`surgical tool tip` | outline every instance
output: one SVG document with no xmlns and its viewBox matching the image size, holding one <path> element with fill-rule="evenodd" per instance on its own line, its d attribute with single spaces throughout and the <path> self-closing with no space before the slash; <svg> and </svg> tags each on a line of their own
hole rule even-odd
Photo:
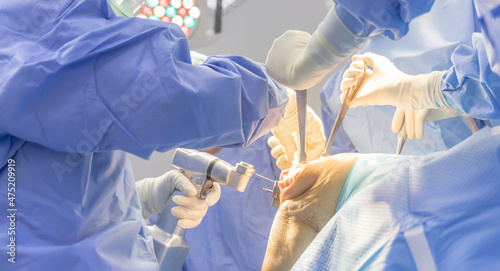
<svg viewBox="0 0 500 271">
<path fill-rule="evenodd" d="M 273 190 L 267 189 L 265 188 L 261 188 L 265 191 L 268 192 L 273 193 Z"/>
<path fill-rule="evenodd" d="M 268 178 L 259 174 L 255 173 L 253 174 L 261 178 L 269 181 L 274 183 L 275 181 Z"/>
</svg>

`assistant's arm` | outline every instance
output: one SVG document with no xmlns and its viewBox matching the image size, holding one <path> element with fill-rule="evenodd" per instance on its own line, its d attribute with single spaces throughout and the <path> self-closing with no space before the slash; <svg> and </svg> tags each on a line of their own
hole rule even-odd
<svg viewBox="0 0 500 271">
<path fill-rule="evenodd" d="M 44 17 L 44 22 L 27 29 L 16 21 L 29 20 L 44 11 L 44 5 L 31 6 L 29 0 L 15 4 L 1 3 L 6 16 L 0 32 L 5 39 L 1 40 L 2 56 L 0 90 L 0 129 L 14 136 L 58 150 L 73 152 L 89 152 L 120 149 L 146 158 L 155 150 L 165 150 L 175 147 L 203 148 L 215 145 L 222 146 L 246 146 L 277 124 L 282 115 L 288 98 L 285 88 L 277 84 L 267 76 L 264 66 L 243 57 L 231 56 L 209 58 L 204 64 L 197 66 L 191 64 L 188 40 L 179 27 L 173 24 L 135 18 L 119 18 L 114 15 L 105 0 L 85 1 L 62 0 L 47 7 L 53 16 Z M 21 7 L 27 7 L 26 12 L 16 13 Z"/>
<path fill-rule="evenodd" d="M 461 45 L 456 49 L 452 55 L 453 66 L 444 74 L 441 84 L 441 89 L 447 101 L 451 106 L 459 109 L 467 115 L 478 118 L 492 120 L 500 119 L 500 76 L 492 71 L 492 63 L 488 62 L 483 34 L 475 33 L 472 37 L 472 47 L 465 45 Z"/>
<path fill-rule="evenodd" d="M 422 0 L 418 1 L 398 0 L 394 1 L 386 0 L 376 0 L 372 1 L 362 0 L 353 1 L 349 0 L 335 0 L 336 4 L 325 17 L 316 30 L 312 35 L 306 32 L 290 30 L 275 40 L 268 54 L 266 61 L 266 67 L 272 77 L 282 84 L 294 89 L 300 90 L 309 88 L 320 82 L 327 73 L 339 71 L 350 57 L 364 45 L 368 36 L 380 34 L 394 40 L 403 37 L 408 31 L 408 26 L 411 20 L 420 15 L 429 11 L 435 0 Z"/>
</svg>

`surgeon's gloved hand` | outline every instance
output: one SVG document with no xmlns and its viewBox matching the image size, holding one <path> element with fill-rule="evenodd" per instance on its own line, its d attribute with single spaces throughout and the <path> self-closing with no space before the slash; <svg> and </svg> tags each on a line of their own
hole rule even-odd
<svg viewBox="0 0 500 271">
<path fill-rule="evenodd" d="M 286 107 L 284 116 L 280 121 L 277 126 L 271 130 L 274 135 L 283 149 L 286 161 L 280 161 L 280 165 L 285 167 L 298 158 L 299 134 L 299 130 L 296 99 L 295 91 L 288 89 L 289 97 L 289 101 Z M 312 109 L 308 107 L 307 109 L 306 128 L 306 145 L 305 143 L 307 158 L 308 162 L 316 159 L 320 157 L 326 141 L 324 135 L 322 122 Z M 275 156 L 278 152 L 279 148 L 275 150 Z"/>
<path fill-rule="evenodd" d="M 205 200 L 201 200 L 196 197 L 197 192 L 195 187 L 186 176 L 176 170 L 172 170 L 159 177 L 155 178 L 147 178 L 135 183 L 140 197 L 143 217 L 147 219 L 160 213 L 175 190 L 180 191 L 187 196 L 178 195 L 173 197 L 173 201 L 180 206 L 173 207 L 171 211 L 173 215 L 179 218 L 178 225 L 186 229 L 196 227 L 200 223 L 207 211 L 208 207 L 213 205 L 219 200 L 221 192 L 220 185 L 214 182 L 212 190 L 207 196 Z"/>
<path fill-rule="evenodd" d="M 285 154 L 284 149 L 280 144 L 278 140 L 275 136 L 271 136 L 268 140 L 267 142 L 269 146 L 270 148 L 271 146 L 271 154 L 276 160 L 276 164 L 279 169 L 283 171 L 292 167 L 292 161 L 287 160 Z"/>
<path fill-rule="evenodd" d="M 299 58 L 304 58 L 303 56 L 305 48 L 311 37 L 310 33 L 294 30 L 289 30 L 281 36 L 274 40 L 273 44 L 270 50 L 269 50 L 265 64 L 268 74 L 280 83 L 288 87 L 299 90 L 306 89 L 314 85 L 322 79 L 317 80 L 316 78 L 301 78 L 294 69 Z"/>
<path fill-rule="evenodd" d="M 397 108 L 392 121 L 391 129 L 393 133 L 399 133 L 399 132 L 404 124 L 409 139 L 413 139 L 415 136 L 418 140 L 422 138 L 424 131 L 424 126 L 425 122 L 429 122 L 443 119 L 456 117 L 464 114 L 463 112 L 457 109 L 453 108 L 427 109 L 414 110 L 408 109 Z"/>
<path fill-rule="evenodd" d="M 365 53 L 361 55 L 354 55 L 352 58 L 353 61 L 348 69 L 344 74 L 344 79 L 341 85 L 342 94 L 340 99 L 343 100 L 347 89 L 352 86 L 357 84 L 365 64 L 373 68 L 372 70 L 366 69 L 366 73 L 359 89 L 352 101 L 351 107 L 374 105 L 392 105 L 404 109 L 408 109 L 415 110 L 427 108 L 434 109 L 446 107 L 450 107 L 443 95 L 440 88 L 442 77 L 445 71 L 438 71 L 414 76 L 405 74 L 399 70 L 385 57 L 371 53 Z"/>
<path fill-rule="evenodd" d="M 274 41 L 272 46 L 268 53 L 265 65 L 270 76 L 280 83 L 295 90 L 302 90 L 310 88 L 318 83 L 330 72 L 339 70 L 350 57 L 365 43 L 366 39 L 355 35 L 345 25 L 338 15 L 335 8 L 332 8 L 312 35 L 306 32 L 293 30 L 288 31 Z"/>
</svg>

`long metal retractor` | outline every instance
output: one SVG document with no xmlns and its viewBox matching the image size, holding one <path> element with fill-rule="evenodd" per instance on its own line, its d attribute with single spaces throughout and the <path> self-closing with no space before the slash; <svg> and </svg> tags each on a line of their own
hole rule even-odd
<svg viewBox="0 0 500 271">
<path fill-rule="evenodd" d="M 300 145 L 299 162 L 307 162 L 307 157 L 305 147 L 305 142 L 307 119 L 307 90 L 296 90 L 296 98 L 298 118 L 299 129 Z"/>
</svg>

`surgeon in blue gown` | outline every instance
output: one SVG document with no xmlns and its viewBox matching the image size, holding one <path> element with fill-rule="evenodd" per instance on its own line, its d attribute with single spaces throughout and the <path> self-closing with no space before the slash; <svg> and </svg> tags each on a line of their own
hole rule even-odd
<svg viewBox="0 0 500 271">
<path fill-rule="evenodd" d="M 451 56 L 452 66 L 448 69 L 415 75 L 409 75 L 401 71 L 385 57 L 370 52 L 353 56 L 353 62 L 344 75 L 344 80 L 348 74 L 358 71 L 363 72 L 358 63 L 365 63 L 372 67 L 374 71 L 369 71 L 352 102 L 350 107 L 377 105 L 391 105 L 404 110 L 411 110 L 451 108 L 459 110 L 465 114 L 477 118 L 487 120 L 487 124 L 493 126 L 500 124 L 500 75 L 494 72 L 492 68 L 495 63 L 490 64 L 484 34 L 477 32 L 471 35 L 471 45 L 462 44 L 457 47 Z M 347 89 L 341 89 L 344 93 Z"/>
<path fill-rule="evenodd" d="M 270 75 L 280 83 L 294 89 L 307 89 L 319 83 L 327 74 L 340 71 L 351 60 L 351 56 L 365 46 L 394 42 L 402 39 L 409 33 L 411 21 L 419 20 L 421 15 L 430 11 L 435 1 L 431 0 L 414 1 L 398 0 L 392 1 L 388 0 L 362 1 L 334 0 L 334 6 L 329 12 L 312 35 L 306 32 L 291 30 L 286 32 L 275 40 L 268 53 L 266 61 L 266 67 Z M 437 48 L 444 52 L 463 38 L 464 34 L 453 32 L 457 35 L 446 35 L 445 40 L 449 41 L 444 46 L 439 37 L 429 37 L 428 44 L 423 40 L 416 44 L 412 44 L 411 50 L 429 54 L 429 59 Z M 450 134 L 453 138 L 442 140 L 436 143 L 430 142 L 425 153 L 445 149 L 455 144 L 471 133 L 462 128 L 466 127 L 463 120 L 454 121 L 453 126 L 458 126 L 459 135 Z M 375 146 L 385 142 L 384 152 L 394 152 L 396 143 L 393 136 L 387 131 L 388 137 L 375 138 L 376 142 L 368 142 L 368 145 Z M 337 151 L 356 151 L 356 147 L 349 140 L 348 136 L 341 131 L 336 139 L 343 142 Z M 466 31 L 470 33 L 473 27 L 471 6 L 467 6 L 458 10 L 467 16 L 461 24 L 469 27 Z M 441 21 L 439 10 L 449 8 L 445 6 L 438 7 L 429 25 L 422 25 L 422 32 L 433 27 L 432 23 Z M 375 113 L 376 119 L 382 121 L 382 129 L 387 126 L 388 108 Z M 441 131 L 439 127 L 431 133 L 427 133 L 429 137 L 441 136 Z M 426 63 L 419 68 L 428 70 L 436 68 Z M 453 17 L 453 11 L 449 11 L 447 18 L 453 18 L 456 22 L 461 16 Z M 328 133 L 331 129 L 332 123 L 326 123 L 324 130 Z M 336 113 L 327 116 L 327 122 L 336 117 Z M 378 132 L 370 130 L 363 130 L 362 134 Z M 406 40 L 413 41 L 418 34 L 414 35 Z M 417 57 L 401 50 L 408 57 Z M 293 158 L 287 155 L 288 166 Z M 286 152 L 288 147 L 280 141 Z M 451 10 L 457 9 L 455 4 Z M 447 57 L 444 61 L 449 62 Z M 339 96 L 336 94 L 331 97 Z"/>
<path fill-rule="evenodd" d="M 243 194 L 228 187 L 221 186 L 222 192 L 221 198 L 217 204 L 209 208 L 203 220 L 199 226 L 186 232 L 186 238 L 191 246 L 183 270 L 261 270 L 272 222 L 277 209 L 271 205 L 271 194 L 262 190 L 262 188 L 272 189 L 273 184 L 267 180 L 254 176 L 249 182 Z M 278 180 L 281 173 L 270 154 L 270 149 L 266 143 L 271 133 L 258 139 L 248 148 L 240 149 L 225 148 L 219 151 L 216 156 L 232 164 L 242 161 L 252 164 L 255 168 L 256 172 L 271 179 Z"/>
<path fill-rule="evenodd" d="M 117 17 L 105 0 L 86 0 L 25 1 L 5 1 L 0 4 L 0 145 L 0 182 L 5 189 L 0 190 L 2 208 L 7 209 L 8 160 L 15 162 L 16 183 L 15 198 L 15 236 L 8 235 L 9 220 L 0 219 L 1 270 L 157 270 L 158 266 L 154 255 L 151 237 L 142 218 L 140 202 L 126 152 L 146 158 L 155 151 L 165 151 L 175 147 L 200 148 L 215 146 L 244 147 L 265 134 L 281 119 L 288 97 L 285 89 L 267 76 L 263 65 L 239 56 L 211 57 L 201 66 L 191 66 L 188 39 L 176 25 L 157 21 Z M 7 245 L 10 237 L 15 238 L 15 264 L 8 262 Z"/>
<path fill-rule="evenodd" d="M 441 89 L 446 89 L 445 97 L 453 106 L 486 119 L 493 128 L 486 127 L 467 139 L 448 150 L 420 157 L 382 155 L 376 154 L 360 156 L 350 171 L 339 198 L 335 216 L 329 221 L 297 262 L 292 270 L 317 269 L 360 269 L 448 270 L 459 269 L 475 269 L 484 270 L 497 269 L 500 265 L 496 248 L 500 238 L 497 219 L 500 212 L 498 194 L 500 190 L 497 179 L 500 160 L 498 113 L 497 85 L 499 80 L 493 71 L 500 61 L 493 51 L 495 40 L 484 33 L 496 28 L 495 37 L 500 34 L 498 21 L 486 21 L 483 17 L 481 29 L 484 35 L 474 33 L 472 46 L 462 45 L 454 52 L 453 60 L 454 66 L 447 71 L 443 81 L 452 81 L 440 85 Z M 495 15 L 499 8 L 483 7 L 483 14 Z M 452 80 L 458 77 L 458 82 Z"/>
<path fill-rule="evenodd" d="M 471 35 L 475 32 L 480 30 L 472 1 L 460 2 L 445 0 L 436 0 L 429 13 L 424 14 L 410 22 L 410 30 L 407 35 L 396 41 L 389 40 L 380 36 L 372 37 L 358 53 L 374 52 L 388 58 L 402 71 L 409 74 L 417 74 L 451 67 L 453 63 L 450 58 L 455 48 L 461 44 L 471 45 Z M 396 153 L 397 134 L 391 133 L 391 124 L 396 108 L 391 106 L 368 106 L 353 108 L 349 110 L 330 150 L 330 154 L 344 152 L 377 153 Z M 449 119 L 443 115 L 442 119 L 425 123 L 423 136 L 417 140 L 407 140 L 403 149 L 402 154 L 420 155 L 448 149 L 471 135 L 471 129 L 464 116 L 451 115 Z M 321 94 L 323 123 L 327 133 L 332 128 L 341 105 L 340 98 L 340 84 L 347 66 L 332 76 L 323 88 Z M 485 125 L 485 121 L 476 120 L 479 129 Z M 358 131 L 367 131 L 362 133 Z"/>
<path fill-rule="evenodd" d="M 320 82 L 328 73 L 340 70 L 353 54 L 357 52 L 371 37 L 380 35 L 392 40 L 399 40 L 408 33 L 410 22 L 419 16 L 429 12 L 435 0 L 421 0 L 417 1 L 399 0 L 377 0 L 373 1 L 359 0 L 354 1 L 348 0 L 332 0 L 335 4 L 312 35 L 302 31 L 289 30 L 275 40 L 268 53 L 266 61 L 266 67 L 270 75 L 280 83 L 293 89 L 301 90 L 309 88 Z"/>
<path fill-rule="evenodd" d="M 431 71 L 437 69 L 444 69 L 452 66 L 451 55 L 457 46 L 461 44 L 471 44 L 471 34 L 480 29 L 476 22 L 475 10 L 472 1 L 460 2 L 445 0 L 436 0 L 429 13 L 424 14 L 413 20 L 409 25 L 410 30 L 407 35 L 396 41 L 391 40 L 380 36 L 372 37 L 358 53 L 373 52 L 385 56 L 404 72 L 411 74 L 417 74 Z M 351 108 L 348 112 L 333 143 L 330 154 L 345 152 L 376 153 L 396 153 L 397 134 L 391 133 L 391 124 L 396 108 L 391 106 L 368 106 L 364 107 Z M 471 129 L 463 116 L 454 115 L 449 118 L 426 123 L 422 138 L 415 140 L 407 140 L 401 154 L 421 155 L 448 149 L 471 135 Z M 341 104 L 339 97 L 341 93 L 340 88 L 343 75 L 348 66 L 346 66 L 330 78 L 323 88 L 320 95 L 322 103 L 322 119 L 327 134 L 331 131 Z M 477 120 L 479 127 L 485 126 L 482 121 Z"/>
</svg>

